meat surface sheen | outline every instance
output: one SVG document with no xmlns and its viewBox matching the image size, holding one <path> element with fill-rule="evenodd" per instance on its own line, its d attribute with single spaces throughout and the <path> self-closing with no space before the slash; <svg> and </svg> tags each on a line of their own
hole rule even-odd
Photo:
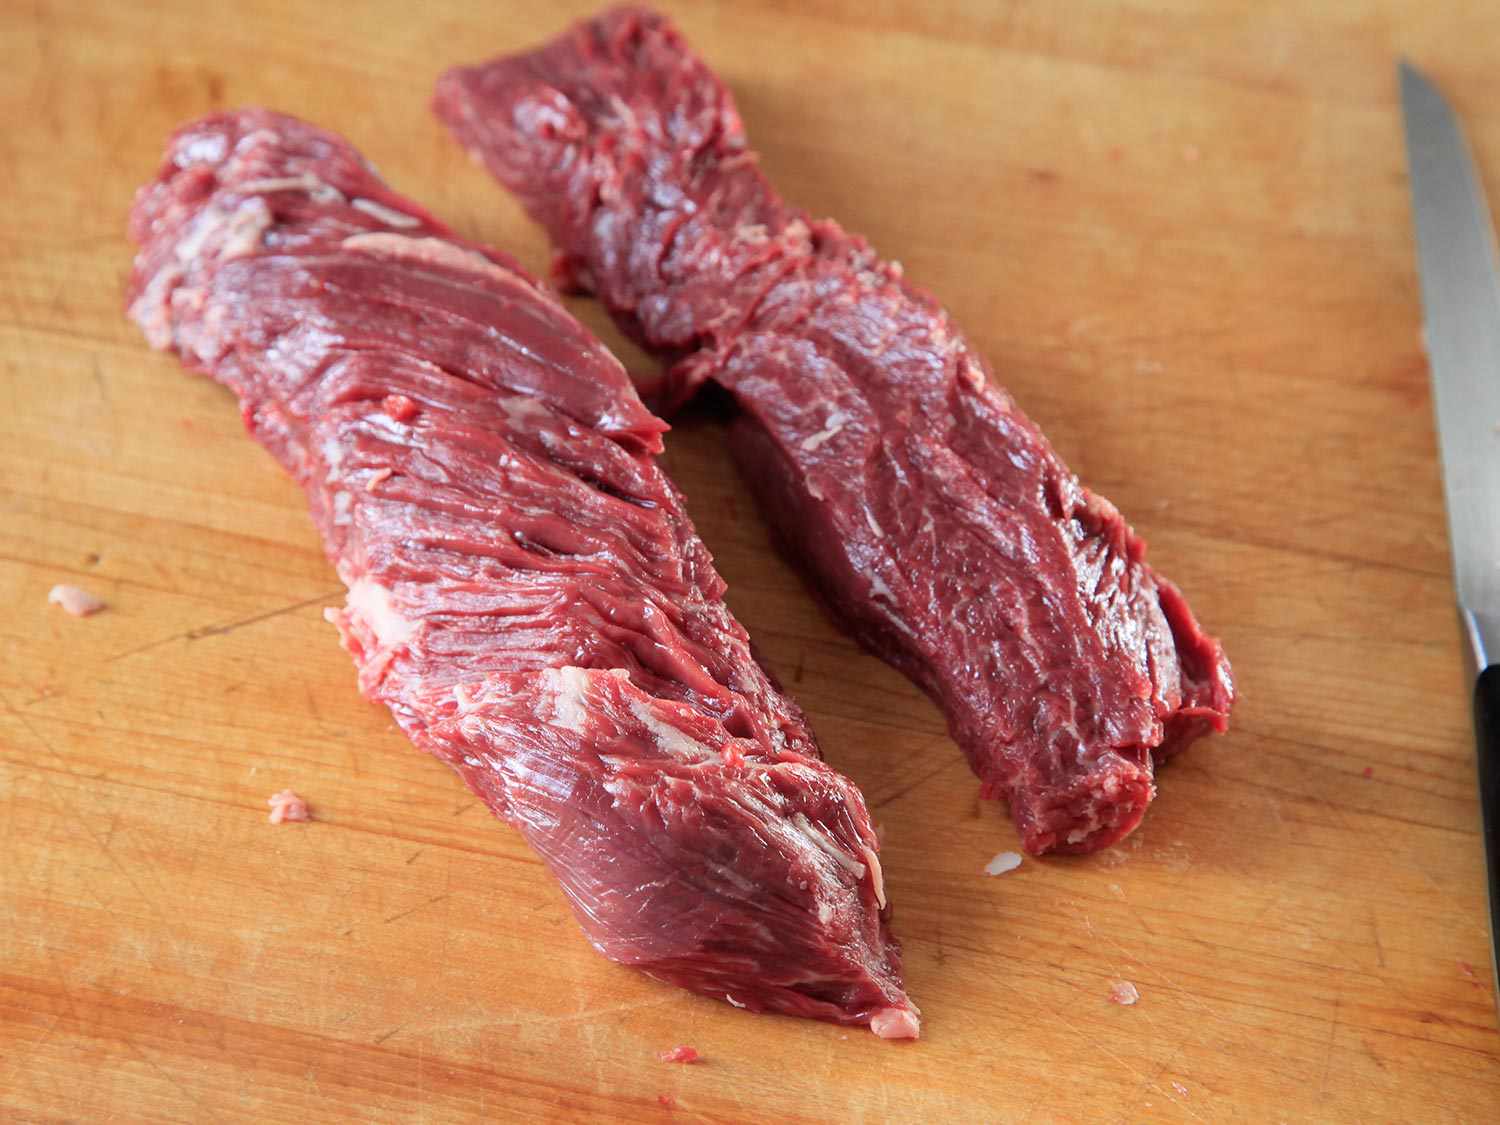
<svg viewBox="0 0 1500 1125">
<path fill-rule="evenodd" d="M 328 555 L 348 589 L 345 607 L 328 611 L 356 665 L 363 694 L 386 705 L 413 742 L 450 764 L 495 813 L 516 826 L 560 883 L 590 941 L 606 956 L 662 980 L 743 1006 L 916 1035 L 919 1022 L 900 981 L 899 949 L 889 934 L 876 835 L 856 786 L 824 764 L 804 717 L 754 659 L 746 633 L 722 602 L 724 587 L 675 490 L 654 461 L 665 426 L 643 406 L 618 361 L 508 257 L 465 242 L 416 205 L 392 193 L 347 142 L 287 116 L 251 110 L 208 117 L 175 134 L 157 179 L 136 196 L 130 231 L 140 247 L 130 286 L 130 313 L 150 340 L 236 392 L 249 430 L 303 486 Z"/>
<path fill-rule="evenodd" d="M 731 95 L 664 18 L 646 10 L 617 9 L 577 26 L 540 50 L 450 71 L 440 80 L 434 107 L 470 152 L 516 193 L 554 238 L 562 280 L 598 295 L 628 332 L 670 360 L 661 395 L 670 409 L 711 379 L 739 404 L 731 445 L 769 520 L 834 616 L 868 648 L 905 672 L 937 701 L 988 795 L 1005 796 L 1029 852 L 1090 851 L 1117 841 L 1135 827 L 1154 794 L 1154 764 L 1209 730 L 1225 730 L 1234 690 L 1220 644 L 1202 632 L 1179 591 L 1145 564 L 1145 546 L 1110 503 L 1084 489 L 931 296 L 905 283 L 899 265 L 880 260 L 862 238 L 783 203 L 757 167 Z"/>
</svg>

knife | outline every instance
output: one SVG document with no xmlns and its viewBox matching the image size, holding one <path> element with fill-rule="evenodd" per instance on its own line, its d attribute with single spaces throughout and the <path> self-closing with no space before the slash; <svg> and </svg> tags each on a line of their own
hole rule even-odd
<svg viewBox="0 0 1500 1125">
<path fill-rule="evenodd" d="M 1495 236 L 1486 201 L 1458 120 L 1432 82 L 1404 60 L 1399 73 L 1427 350 L 1430 364 L 1459 615 L 1473 696 L 1480 802 L 1488 876 L 1493 980 L 1500 986 L 1500 961 L 1495 944 L 1500 935 L 1500 287 Z"/>
</svg>

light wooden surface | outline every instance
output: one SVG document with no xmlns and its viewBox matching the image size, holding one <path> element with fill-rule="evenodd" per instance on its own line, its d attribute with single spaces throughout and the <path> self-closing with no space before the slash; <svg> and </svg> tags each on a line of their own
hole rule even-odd
<svg viewBox="0 0 1500 1125">
<path fill-rule="evenodd" d="M 426 98 L 441 67 L 536 42 L 585 5 L 376 3 L 14 5 L 0 15 L 0 360 L 0 1119 L 27 1121 L 432 1120 L 1419 1121 L 1500 1119 L 1500 1052 L 1491 987 L 1474 782 L 1419 320 L 1393 64 L 1403 51 L 1432 70 L 1465 115 L 1494 199 L 1500 197 L 1500 5 L 1352 2 L 894 4 L 882 1 L 674 6 L 683 26 L 733 86 L 770 175 L 791 198 L 865 233 L 950 306 L 1076 469 L 1131 517 L 1231 654 L 1243 693 L 1234 730 L 1171 765 L 1144 828 L 1114 852 L 983 877 L 984 863 L 1017 841 L 1000 807 L 982 802 L 933 708 L 902 679 L 835 633 L 770 546 L 707 417 L 688 418 L 669 439 L 668 464 L 731 585 L 730 601 L 810 715 L 831 761 L 862 785 L 886 834 L 886 872 L 925 1038 L 907 1047 L 817 1024 L 748 1015 L 639 978 L 589 951 L 539 863 L 436 762 L 416 753 L 354 689 L 353 672 L 319 610 L 338 596 L 297 492 L 243 432 L 229 396 L 148 349 L 120 313 L 126 207 L 176 123 L 216 107 L 262 102 L 346 133 L 402 189 L 471 234 L 544 268 L 544 240 L 428 116 Z M 82 583 L 111 603 L 97 618 L 70 620 L 45 601 L 57 581 Z M 271 828 L 264 799 L 286 785 L 310 798 L 315 824 Z M 656 1052 L 692 1043 L 706 1063 L 669 1067 Z M 1114 979 L 1139 986 L 1133 1009 L 1106 1002 Z"/>
</svg>

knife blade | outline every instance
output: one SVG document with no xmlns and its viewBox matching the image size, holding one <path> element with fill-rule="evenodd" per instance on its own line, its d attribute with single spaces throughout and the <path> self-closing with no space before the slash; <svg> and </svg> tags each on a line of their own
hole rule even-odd
<svg viewBox="0 0 1500 1125">
<path fill-rule="evenodd" d="M 1481 811 L 1488 875 L 1493 979 L 1500 989 L 1500 956 L 1495 943 L 1500 936 L 1500 268 L 1489 210 L 1459 120 L 1433 84 L 1404 59 L 1398 67 L 1424 318 L 1424 333 L 1430 366 L 1459 615 L 1472 684 Z"/>
</svg>

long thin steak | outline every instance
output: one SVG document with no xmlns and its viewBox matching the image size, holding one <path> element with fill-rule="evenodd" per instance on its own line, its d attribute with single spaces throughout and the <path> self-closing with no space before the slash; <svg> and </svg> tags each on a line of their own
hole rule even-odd
<svg viewBox="0 0 1500 1125">
<path fill-rule="evenodd" d="M 393 194 L 345 141 L 287 117 L 254 110 L 209 117 L 173 137 L 158 179 L 138 194 L 130 224 L 138 244 L 129 311 L 151 340 L 236 392 L 249 430 L 304 487 L 329 556 L 348 589 L 346 608 L 329 612 L 358 666 L 361 691 L 386 705 L 412 740 L 452 766 L 495 813 L 516 826 L 558 879 L 590 941 L 608 958 L 740 1006 L 870 1026 L 881 1036 L 915 1036 L 919 1022 L 900 981 L 899 950 L 888 933 L 878 845 L 860 792 L 823 762 L 802 715 L 754 660 L 746 633 L 723 604 L 724 585 L 655 456 L 665 426 L 643 406 L 618 362 L 508 257 L 464 242 L 420 208 Z"/>
<path fill-rule="evenodd" d="M 1234 687 L 1219 644 L 1200 630 L 1180 593 L 1144 563 L 1145 548 L 1111 504 L 1083 488 L 930 296 L 904 283 L 899 265 L 881 261 L 862 239 L 783 203 L 758 169 L 729 92 L 660 15 L 620 8 L 576 27 L 541 50 L 447 73 L 437 86 L 436 109 L 466 147 L 520 197 L 556 241 L 562 278 L 600 296 L 627 331 L 672 360 L 663 395 L 670 408 L 710 379 L 727 389 L 741 409 L 731 434 L 736 456 L 782 539 L 833 613 L 863 644 L 908 674 L 935 699 L 988 794 L 1006 796 L 1029 851 L 1091 851 L 1119 839 L 1137 825 L 1154 793 L 1153 765 L 1209 729 L 1225 730 Z"/>
</svg>

